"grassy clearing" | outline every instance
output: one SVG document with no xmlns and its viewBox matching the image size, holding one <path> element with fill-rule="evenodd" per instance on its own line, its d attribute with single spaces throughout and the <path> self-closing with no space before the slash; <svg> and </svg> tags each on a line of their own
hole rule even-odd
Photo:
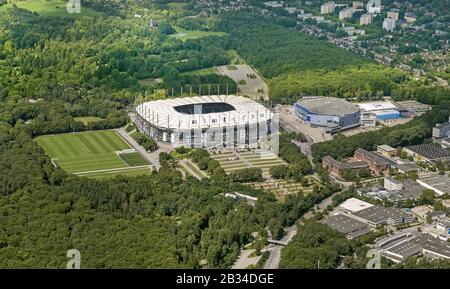
<svg viewBox="0 0 450 289">
<path fill-rule="evenodd" d="M 197 75 L 199 76 L 212 74 L 216 74 L 217 71 L 216 70 L 214 67 L 209 67 L 211 68 L 206 68 L 190 71 L 182 73 L 182 75 Z"/>
<path fill-rule="evenodd" d="M 182 29 L 178 27 L 176 28 L 177 32 L 177 33 L 170 36 L 176 38 L 182 41 L 185 41 L 191 39 L 196 39 L 211 36 L 217 36 L 221 37 L 226 35 L 228 34 L 224 32 L 204 31 L 196 30 L 190 31 Z"/>
<path fill-rule="evenodd" d="M 236 154 L 229 154 L 221 155 L 217 154 L 215 155 L 211 155 L 211 157 L 219 162 L 221 166 L 227 173 L 238 170 L 246 168 L 260 168 L 264 171 L 268 171 L 271 167 L 287 163 L 281 159 L 276 155 L 270 152 L 245 152 L 240 154 L 240 158 L 238 158 Z"/>
<path fill-rule="evenodd" d="M 45 16 L 66 17 L 75 18 L 79 18 L 84 16 L 88 16 L 92 17 L 101 15 L 101 13 L 89 8 L 81 6 L 81 13 L 78 14 L 76 13 L 71 14 L 67 12 L 66 6 L 68 1 L 64 0 L 28 0 L 24 1 L 15 1 L 11 3 L 5 5 L 0 8 L 0 11 L 5 10 L 9 8 L 14 4 L 18 7 L 34 12 L 38 13 L 40 15 Z"/>
<path fill-rule="evenodd" d="M 102 120 L 102 118 L 91 116 L 87 116 L 85 117 L 74 117 L 74 120 L 77 121 L 81 122 L 86 125 L 89 123 L 98 121 Z"/>
<path fill-rule="evenodd" d="M 36 138 L 36 141 L 55 162 L 63 169 L 70 173 L 90 172 L 95 171 L 130 167 L 132 166 L 114 152 L 130 148 L 130 146 L 126 143 L 112 130 L 104 130 L 102 131 L 93 131 L 85 132 L 43 136 Z"/>
</svg>

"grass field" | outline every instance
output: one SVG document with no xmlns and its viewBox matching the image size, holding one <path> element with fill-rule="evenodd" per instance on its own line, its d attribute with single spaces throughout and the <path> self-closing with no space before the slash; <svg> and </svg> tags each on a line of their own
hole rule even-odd
<svg viewBox="0 0 450 289">
<path fill-rule="evenodd" d="M 73 173 L 80 174 L 80 173 L 93 174 L 97 172 L 104 174 L 109 170 L 124 168 L 123 172 L 127 172 L 126 168 L 131 168 L 135 166 L 148 163 L 139 155 L 132 154 L 126 161 L 123 157 L 118 156 L 115 152 L 130 148 L 130 146 L 126 143 L 112 130 L 105 130 L 101 131 L 95 131 L 44 136 L 36 138 L 37 142 L 53 160 L 56 164 L 69 173 Z"/>
<path fill-rule="evenodd" d="M 67 0 L 26 0 L 24 1 L 14 1 L 14 3 L 17 7 L 25 9 L 39 14 L 45 16 L 51 16 L 64 17 L 79 18 L 85 16 L 97 16 L 102 14 L 90 8 L 81 7 L 81 13 L 77 14 L 78 13 L 69 14 L 66 9 Z M 1 7 L 0 11 L 5 10 L 12 6 L 14 4 L 10 3 Z"/>
<path fill-rule="evenodd" d="M 217 74 L 217 72 L 215 68 L 214 67 L 211 67 L 207 68 L 199 69 L 195 70 L 181 73 L 183 75 L 199 75 L 199 76 L 211 74 Z"/>
<path fill-rule="evenodd" d="M 74 117 L 74 120 L 77 121 L 81 122 L 86 125 L 91 122 L 94 122 L 102 120 L 102 118 L 92 116 L 88 116 L 86 117 Z"/>
<path fill-rule="evenodd" d="M 197 30 L 189 31 L 176 27 L 177 33 L 170 36 L 179 39 L 182 41 L 185 41 L 189 39 L 196 39 L 204 37 L 213 36 L 224 36 L 228 34 L 224 32 L 204 31 Z"/>
<path fill-rule="evenodd" d="M 120 157 L 130 166 L 138 166 L 147 165 L 149 164 L 147 160 L 146 160 L 137 152 L 134 153 L 120 154 Z"/>
</svg>

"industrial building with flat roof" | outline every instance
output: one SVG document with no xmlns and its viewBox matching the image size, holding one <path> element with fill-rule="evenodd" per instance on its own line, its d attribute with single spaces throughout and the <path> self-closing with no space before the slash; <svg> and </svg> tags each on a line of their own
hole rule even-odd
<svg viewBox="0 0 450 289">
<path fill-rule="evenodd" d="M 326 224 L 333 229 L 338 231 L 344 233 L 348 239 L 352 239 L 357 238 L 366 234 L 370 232 L 368 225 L 362 222 L 343 214 L 338 214 L 330 216 L 326 220 Z"/>
<path fill-rule="evenodd" d="M 435 193 L 439 195 L 450 194 L 450 178 L 447 173 L 443 175 L 437 174 L 431 174 L 433 175 L 425 176 L 421 176 L 417 181 L 420 185 L 426 188 L 434 191 Z"/>
<path fill-rule="evenodd" d="M 294 104 L 294 111 L 296 112 L 297 116 L 304 120 L 309 126 L 326 127 L 328 132 L 336 132 L 345 129 L 359 126 L 360 122 L 360 109 L 351 103 L 341 98 L 325 97 L 305 97 Z"/>
<path fill-rule="evenodd" d="M 399 209 L 389 207 L 389 208 L 384 207 L 379 205 L 375 205 L 368 208 L 352 213 L 357 219 L 367 223 L 372 227 L 376 227 L 384 225 L 390 225 L 394 226 L 409 223 L 413 221 L 414 217 L 410 214 L 403 211 Z"/>
<path fill-rule="evenodd" d="M 261 139 L 269 138 L 271 133 L 270 127 L 273 123 L 274 114 L 267 108 L 253 100 L 242 96 L 226 95 L 210 95 L 169 99 L 146 102 L 138 105 L 135 110 L 136 114 L 135 122 L 139 130 L 148 136 L 158 141 L 170 143 L 175 146 L 200 147 L 215 147 L 219 146 L 234 147 L 245 147 L 257 145 Z"/>
<path fill-rule="evenodd" d="M 362 103 L 355 104 L 364 112 L 369 112 L 376 116 L 376 119 L 381 120 L 396 119 L 401 117 L 401 115 L 396 105 L 395 106 L 392 102 L 386 101 L 378 101 L 374 102 L 370 102 Z"/>
<path fill-rule="evenodd" d="M 431 106 L 426 104 L 423 104 L 419 102 L 412 100 L 408 100 L 404 101 L 399 101 L 395 102 L 395 103 L 402 115 L 415 115 L 419 116 L 430 110 L 431 110 Z"/>
<path fill-rule="evenodd" d="M 367 202 L 362 201 L 356 198 L 352 198 L 348 199 L 339 205 L 339 208 L 343 211 L 347 213 L 353 213 L 372 207 L 373 205 Z"/>
<path fill-rule="evenodd" d="M 424 144 L 409 146 L 403 149 L 406 153 L 408 155 L 412 157 L 418 161 L 435 162 L 444 161 L 450 161 L 450 151 L 443 148 L 438 144 L 434 143 L 430 143 L 428 144 Z"/>
</svg>

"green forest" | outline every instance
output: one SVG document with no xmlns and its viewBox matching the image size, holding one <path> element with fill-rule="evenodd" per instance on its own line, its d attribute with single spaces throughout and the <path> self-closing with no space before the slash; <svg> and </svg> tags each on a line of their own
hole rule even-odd
<svg viewBox="0 0 450 289">
<path fill-rule="evenodd" d="M 382 141 L 393 146 L 418 143 L 429 137 L 433 125 L 449 117 L 448 90 L 437 88 L 429 89 L 424 83 L 412 81 L 408 75 L 290 29 L 288 23 L 275 24 L 274 20 L 249 14 L 229 14 L 203 21 L 182 20 L 190 13 L 170 11 L 167 1 L 95 1 L 85 0 L 85 4 L 93 11 L 92 16 L 62 17 L 40 14 L 8 4 L 0 8 L 0 228 L 0 268 L 66 268 L 66 251 L 73 248 L 81 251 L 81 268 L 228 268 L 233 264 L 243 246 L 254 240 L 253 233 L 266 237 L 268 228 L 274 238 L 283 237 L 285 226 L 290 226 L 317 204 L 341 189 L 322 175 L 322 186 L 316 186 L 312 194 L 288 195 L 282 203 L 271 193 L 243 185 L 239 182 L 262 179 L 261 170 L 249 169 L 226 177 L 223 169 L 201 149 L 191 154 L 194 163 L 212 175 L 200 181 L 192 177 L 184 177 L 175 167 L 177 161 L 168 154 L 160 154 L 162 167 L 148 175 L 132 177 L 121 176 L 99 180 L 71 175 L 56 167 L 34 140 L 36 136 L 62 133 L 117 128 L 130 123 L 127 114 L 137 101 L 168 97 L 186 95 L 192 90 L 213 93 L 236 93 L 236 85 L 230 78 L 212 73 L 201 74 L 194 71 L 232 63 L 232 50 L 259 71 L 269 84 L 273 103 L 292 103 L 305 94 L 323 94 L 341 97 L 376 98 L 382 93 L 401 99 L 413 98 L 436 105 L 436 109 L 404 126 L 385 129 L 379 132 L 347 138 L 339 136 L 331 142 L 313 145 L 314 161 L 328 154 L 340 158 L 351 154 L 356 147 L 371 148 Z M 282 268 L 315 267 L 317 252 L 327 254 L 322 266 L 331 268 L 337 264 L 336 253 L 328 254 L 332 248 L 343 255 L 351 252 L 342 236 L 328 228 L 315 224 L 304 224 L 305 233 L 299 234 L 283 255 Z M 297 180 L 313 171 L 312 165 L 292 142 L 291 136 L 281 135 L 280 156 L 289 164 L 273 173 L 280 177 Z M 174 36 L 178 27 L 189 31 L 226 32 L 203 37 L 181 40 Z M 226 192 L 239 192 L 259 197 L 254 208 L 244 201 L 224 197 Z M 149 27 L 148 21 L 132 15 L 146 10 L 156 22 L 156 27 Z M 135 138 L 150 151 L 158 146 L 137 133 Z M 312 257 L 307 260 L 299 260 L 298 252 Z M 91 117 L 92 121 L 84 123 L 78 117 Z M 317 238 L 308 240 L 310 233 Z"/>
</svg>

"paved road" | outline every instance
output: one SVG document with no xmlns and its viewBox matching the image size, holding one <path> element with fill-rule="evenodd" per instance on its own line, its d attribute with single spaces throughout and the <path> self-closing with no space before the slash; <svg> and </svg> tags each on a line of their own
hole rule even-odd
<svg viewBox="0 0 450 289">
<path fill-rule="evenodd" d="M 272 245 L 272 244 L 264 248 L 270 251 L 270 255 L 268 259 L 265 264 L 264 269 L 278 269 L 281 257 L 281 250 L 284 246 Z M 298 225 L 303 224 L 303 221 L 297 221 L 296 224 L 285 229 L 286 234 L 281 240 L 289 243 L 292 239 L 297 233 Z M 318 207 L 318 211 L 322 212 L 328 205 L 332 204 L 332 199 L 333 195 L 327 198 L 313 208 Z M 306 220 L 312 218 L 314 215 L 312 209 L 303 215 L 303 218 Z"/>
<path fill-rule="evenodd" d="M 122 128 L 115 129 L 115 131 L 131 145 L 146 159 L 154 166 L 154 168 L 158 170 L 160 168 L 159 157 L 159 153 L 163 151 L 162 149 L 159 149 L 155 151 L 150 153 L 148 152 L 140 145 Z"/>
<path fill-rule="evenodd" d="M 236 261 L 232 266 L 231 269 L 245 269 L 251 265 L 256 265 L 259 260 L 261 256 L 250 257 L 250 255 L 256 250 L 252 249 L 246 249 L 241 251 L 240 255 Z"/>
</svg>

